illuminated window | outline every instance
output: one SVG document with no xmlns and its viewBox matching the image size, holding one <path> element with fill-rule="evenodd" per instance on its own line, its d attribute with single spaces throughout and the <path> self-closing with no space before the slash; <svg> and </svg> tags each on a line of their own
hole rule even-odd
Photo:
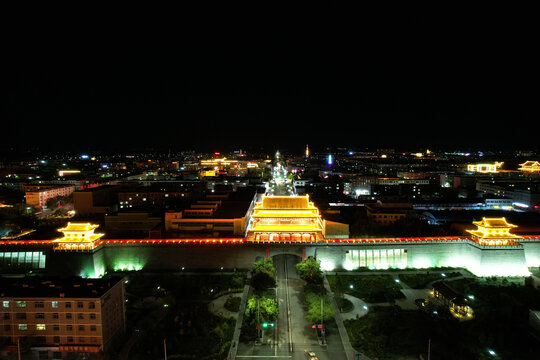
<svg viewBox="0 0 540 360">
<path fill-rule="evenodd" d="M 23 308 L 26 307 L 26 301 L 17 301 L 17 307 Z"/>
<path fill-rule="evenodd" d="M 53 301 L 51 302 L 52 308 L 58 308 L 58 301 Z"/>
<path fill-rule="evenodd" d="M 24 331 L 28 329 L 28 328 L 27 324 L 18 324 L 18 330 Z"/>
<path fill-rule="evenodd" d="M 41 331 L 47 330 L 46 329 L 46 325 L 44 324 L 36 324 L 36 330 Z"/>
<path fill-rule="evenodd" d="M 8 308 L 10 304 L 10 302 L 8 301 L 3 301 L 3 306 L 4 308 Z"/>
</svg>

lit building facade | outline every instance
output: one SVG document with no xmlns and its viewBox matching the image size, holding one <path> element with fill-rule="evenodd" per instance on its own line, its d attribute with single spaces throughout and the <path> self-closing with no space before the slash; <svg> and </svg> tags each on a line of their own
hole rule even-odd
<svg viewBox="0 0 540 360">
<path fill-rule="evenodd" d="M 309 199 L 308 195 L 300 196 L 269 196 L 263 195 L 261 201 L 256 204 L 251 215 L 251 227 L 248 233 L 248 238 L 257 241 L 316 241 L 322 239 L 324 225 L 319 211 Z"/>
<path fill-rule="evenodd" d="M 479 164 L 468 164 L 467 167 L 467 171 L 473 172 L 484 173 L 494 173 L 498 172 L 498 169 L 502 166 L 503 162 L 496 162 L 492 164 L 483 163 Z"/>
</svg>

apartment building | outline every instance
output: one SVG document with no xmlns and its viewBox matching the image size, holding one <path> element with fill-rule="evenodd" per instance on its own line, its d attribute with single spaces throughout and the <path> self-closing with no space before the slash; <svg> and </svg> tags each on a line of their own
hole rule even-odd
<svg viewBox="0 0 540 360">
<path fill-rule="evenodd" d="M 32 206 L 41 208 L 45 206 L 48 199 L 53 198 L 59 196 L 67 196 L 71 195 L 74 191 L 74 185 L 63 186 L 45 185 L 46 186 L 40 185 L 42 186 L 26 187 L 25 191 L 26 197 L 26 204 Z"/>
<path fill-rule="evenodd" d="M 98 279 L 45 277 L 33 278 L 0 278 L 0 337 L 15 345 L 23 339 L 28 344 L 37 359 L 63 359 L 69 357 L 71 353 L 88 353 L 90 358 L 108 350 L 125 331 L 124 288 L 124 279 L 120 277 L 110 277 Z"/>
</svg>

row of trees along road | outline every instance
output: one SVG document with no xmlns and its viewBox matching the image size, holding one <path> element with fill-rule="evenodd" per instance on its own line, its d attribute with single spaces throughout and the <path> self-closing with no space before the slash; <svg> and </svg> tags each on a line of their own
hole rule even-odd
<svg viewBox="0 0 540 360">
<path fill-rule="evenodd" d="M 272 327 L 279 314 L 279 308 L 277 303 L 274 289 L 276 286 L 276 270 L 274 265 L 272 259 L 266 259 L 262 258 L 255 262 L 252 269 L 251 286 L 253 291 L 247 302 L 245 311 L 246 321 L 250 329 L 256 329 L 256 337 L 261 338 L 263 328 Z"/>
<path fill-rule="evenodd" d="M 312 257 L 308 257 L 304 262 L 299 262 L 296 266 L 296 271 L 300 277 L 305 281 L 304 292 L 304 303 L 307 309 L 306 319 L 313 324 L 319 324 L 321 321 L 325 322 L 334 318 L 334 312 L 331 305 L 329 297 L 323 285 L 323 275 L 319 261 Z"/>
</svg>

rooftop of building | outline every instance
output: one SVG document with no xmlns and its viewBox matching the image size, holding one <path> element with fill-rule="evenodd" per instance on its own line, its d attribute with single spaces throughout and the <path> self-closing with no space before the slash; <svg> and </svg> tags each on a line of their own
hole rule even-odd
<svg viewBox="0 0 540 360">
<path fill-rule="evenodd" d="M 202 184 L 193 182 L 172 182 L 168 184 L 166 183 L 158 183 L 147 185 L 141 185 L 130 187 L 121 188 L 120 192 L 127 193 L 148 193 L 152 192 L 157 193 L 185 192 L 189 192 L 198 186 L 202 186 Z"/>
<path fill-rule="evenodd" d="M 203 218 L 228 219 L 240 218 L 246 215 L 247 212 L 256 193 L 256 189 L 252 187 L 241 187 L 235 191 L 213 192 L 209 192 L 190 205 L 197 205 L 198 202 L 203 203 L 214 201 L 218 203 L 217 209 L 213 212 L 211 216 Z M 198 215 L 188 215 L 184 214 L 184 218 L 194 219 L 202 217 Z M 193 210 L 195 207 L 191 207 Z"/>
<path fill-rule="evenodd" d="M 517 227 L 517 226 L 513 224 L 509 224 L 506 219 L 507 218 L 502 217 L 498 218 L 489 218 L 483 217 L 481 221 L 477 221 L 473 222 L 473 224 L 481 227 L 496 228 L 510 228 Z"/>
<path fill-rule="evenodd" d="M 443 281 L 437 281 L 432 284 L 434 290 L 438 292 L 445 298 L 452 301 L 455 305 L 468 305 L 468 304 L 464 296 L 458 292 L 445 282 Z"/>
<path fill-rule="evenodd" d="M 102 185 L 98 186 L 81 190 L 77 190 L 74 192 L 83 192 L 81 193 L 96 192 L 111 189 L 116 188 L 120 188 L 116 185 Z"/>
<path fill-rule="evenodd" d="M 261 208 L 268 209 L 312 209 L 314 205 L 310 204 L 309 198 L 306 194 L 305 196 L 263 196 L 261 206 Z"/>
<path fill-rule="evenodd" d="M 119 282 L 124 279 L 120 276 L 111 276 L 103 278 L 94 279 L 90 279 L 78 277 L 66 277 L 46 276 L 44 277 L 32 277 L 16 278 L 0 277 L 0 298 L 99 298 Z"/>
<path fill-rule="evenodd" d="M 65 228 L 59 228 L 58 231 L 75 231 L 79 232 L 84 231 L 90 231 L 95 229 L 100 226 L 98 225 L 97 225 L 89 223 L 74 223 L 68 222 Z"/>
</svg>

